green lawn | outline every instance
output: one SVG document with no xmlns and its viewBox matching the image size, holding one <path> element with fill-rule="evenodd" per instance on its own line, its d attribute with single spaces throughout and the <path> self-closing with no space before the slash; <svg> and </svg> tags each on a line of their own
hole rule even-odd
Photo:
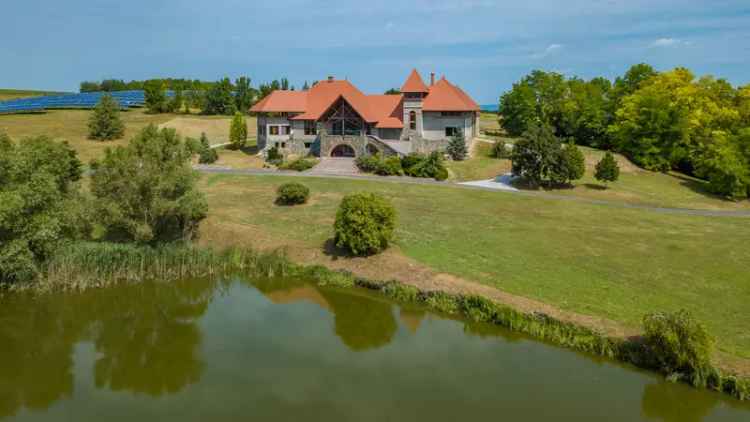
<svg viewBox="0 0 750 422">
<path fill-rule="evenodd" d="M 512 163 L 508 160 L 500 160 L 496 159 L 491 156 L 492 144 L 485 142 L 475 141 L 473 158 L 463 161 L 447 161 L 445 165 L 449 168 L 450 180 L 455 181 L 471 181 L 493 179 L 497 176 L 510 172 Z"/>
<path fill-rule="evenodd" d="M 320 248 L 331 235 L 331 227 L 337 205 L 344 194 L 356 191 L 377 191 L 390 198 L 400 213 L 396 244 L 403 254 L 435 270 L 492 286 L 514 294 L 547 302 L 563 309 L 612 319 L 636 327 L 644 314 L 651 311 L 689 309 L 718 337 L 720 350 L 750 359 L 750 312 L 750 278 L 747 273 L 750 259 L 750 218 L 712 218 L 667 214 L 648 211 L 449 187 L 412 185 L 382 182 L 260 176 L 205 175 L 202 183 L 211 205 L 210 220 L 231 226 L 232 237 L 253 243 L 265 238 L 299 247 Z M 273 204 L 276 186 L 290 180 L 305 182 L 313 192 L 310 204 L 302 207 L 278 207 Z"/>
</svg>

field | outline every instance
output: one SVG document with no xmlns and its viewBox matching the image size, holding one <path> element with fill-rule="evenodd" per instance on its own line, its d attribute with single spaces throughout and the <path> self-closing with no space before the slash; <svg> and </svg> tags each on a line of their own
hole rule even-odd
<svg viewBox="0 0 750 422">
<path fill-rule="evenodd" d="M 21 90 L 9 89 L 0 89 L 0 101 L 12 100 L 15 99 L 49 95 L 59 94 L 58 92 L 48 91 Z"/>
<path fill-rule="evenodd" d="M 174 128 L 184 136 L 199 139 L 202 133 L 206 134 L 211 144 L 221 144 L 229 142 L 229 134 L 231 119 L 225 116 L 180 116 L 160 125 L 160 127 Z M 253 117 L 247 117 L 248 131 L 248 138 L 253 139 L 257 137 L 257 119 Z"/>
<path fill-rule="evenodd" d="M 88 139 L 88 129 L 87 124 L 91 111 L 85 110 L 54 110 L 41 114 L 24 114 L 4 115 L 0 116 L 0 131 L 4 131 L 14 139 L 19 140 L 26 137 L 46 135 L 58 140 L 65 140 L 77 151 L 81 160 L 86 164 L 92 159 L 101 157 L 105 148 L 116 145 L 123 145 L 132 137 L 149 124 L 159 124 L 174 118 L 174 115 L 162 114 L 152 115 L 144 113 L 143 109 L 136 109 L 121 113 L 126 129 L 124 138 L 115 141 L 101 142 Z"/>
<path fill-rule="evenodd" d="M 748 218 L 712 218 L 665 214 L 656 212 L 442 186 L 428 186 L 382 182 L 263 176 L 204 175 L 201 186 L 209 198 L 211 213 L 202 230 L 202 241 L 210 244 L 243 243 L 272 248 L 285 246 L 296 259 L 343 267 L 365 275 L 384 279 L 397 278 L 408 281 L 423 277 L 426 270 L 434 277 L 451 277 L 481 283 L 521 297 L 537 300 L 564 310 L 613 320 L 629 327 L 638 327 L 645 312 L 688 308 L 718 336 L 721 351 L 750 359 L 750 314 L 746 312 L 750 295 L 746 264 L 750 261 Z M 357 191 L 376 191 L 392 199 L 400 215 L 395 248 L 382 256 L 366 259 L 342 259 L 327 246 L 337 206 L 344 194 Z M 313 192 L 310 204 L 300 207 L 275 207 L 275 187 L 288 180 L 303 181 Z"/>
</svg>

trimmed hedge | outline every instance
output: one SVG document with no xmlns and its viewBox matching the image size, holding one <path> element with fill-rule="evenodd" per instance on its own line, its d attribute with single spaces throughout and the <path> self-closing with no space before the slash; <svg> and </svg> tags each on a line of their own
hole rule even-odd
<svg viewBox="0 0 750 422">
<path fill-rule="evenodd" d="M 310 190 L 303 184 L 295 182 L 281 184 L 277 190 L 277 196 L 276 203 L 280 205 L 297 205 L 306 203 L 310 194 Z"/>
<path fill-rule="evenodd" d="M 371 255 L 382 251 L 387 248 L 390 241 L 392 240 L 396 222 L 396 211 L 389 201 L 382 196 L 372 193 L 355 193 L 344 197 L 339 207 L 334 225 L 335 241 L 336 246 L 345 249 L 354 255 Z"/>
</svg>

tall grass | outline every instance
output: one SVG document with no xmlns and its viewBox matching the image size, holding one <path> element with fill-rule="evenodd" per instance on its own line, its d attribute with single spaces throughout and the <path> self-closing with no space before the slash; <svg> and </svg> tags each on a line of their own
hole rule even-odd
<svg viewBox="0 0 750 422">
<path fill-rule="evenodd" d="M 293 267 L 283 252 L 261 253 L 248 248 L 231 248 L 220 251 L 183 245 L 143 246 L 124 244 L 83 242 L 72 244 L 58 250 L 45 264 L 37 288 L 46 290 L 51 289 L 67 290 L 100 287 L 119 282 L 137 282 L 145 280 L 171 281 L 185 278 L 202 277 L 220 277 L 238 274 L 263 277 L 282 277 L 292 273 Z"/>
</svg>

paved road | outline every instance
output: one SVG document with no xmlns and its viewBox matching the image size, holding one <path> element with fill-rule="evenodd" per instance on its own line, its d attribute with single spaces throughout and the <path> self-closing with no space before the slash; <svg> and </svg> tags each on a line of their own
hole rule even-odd
<svg viewBox="0 0 750 422">
<path fill-rule="evenodd" d="M 356 175 L 348 174 L 330 174 L 274 170 L 268 169 L 246 169 L 242 170 L 210 166 L 199 166 L 194 167 L 199 171 L 206 173 L 222 174 L 300 177 L 326 178 L 352 180 L 368 180 L 391 183 L 400 183 L 441 186 L 454 188 L 490 191 L 498 192 L 498 189 L 479 185 L 469 185 L 450 182 L 441 182 L 430 179 L 394 176 L 381 176 L 361 174 Z M 515 191 L 503 190 L 503 192 L 526 196 L 565 201 L 569 201 L 629 209 L 638 209 L 667 214 L 688 215 L 712 217 L 750 217 L 750 211 L 728 211 L 662 207 L 617 202 L 561 195 L 545 192 Z"/>
</svg>

